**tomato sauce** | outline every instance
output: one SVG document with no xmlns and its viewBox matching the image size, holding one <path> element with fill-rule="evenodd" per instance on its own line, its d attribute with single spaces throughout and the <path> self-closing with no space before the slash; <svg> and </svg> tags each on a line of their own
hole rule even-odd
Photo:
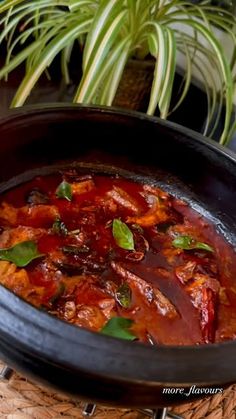
<svg viewBox="0 0 236 419">
<path fill-rule="evenodd" d="M 236 338 L 236 274 L 235 251 L 217 231 L 213 225 L 184 202 L 173 197 L 154 185 L 138 183 L 116 176 L 82 174 L 70 170 L 59 174 L 38 177 L 3 194 L 0 201 L 0 283 L 33 305 L 77 326 L 112 335 L 155 345 L 185 345 L 211 343 Z"/>
</svg>

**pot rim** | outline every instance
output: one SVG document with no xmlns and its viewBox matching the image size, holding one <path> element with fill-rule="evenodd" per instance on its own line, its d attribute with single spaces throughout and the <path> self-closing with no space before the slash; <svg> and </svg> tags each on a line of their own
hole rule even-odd
<svg viewBox="0 0 236 419">
<path fill-rule="evenodd" d="M 68 110 L 70 109 L 74 111 L 76 109 L 83 112 L 92 113 L 92 112 L 110 115 L 118 115 L 139 120 L 149 121 L 153 123 L 156 123 L 161 126 L 166 127 L 183 134 L 189 136 L 198 142 L 215 151 L 219 151 L 225 156 L 235 163 L 236 163 L 236 152 L 220 144 L 216 141 L 196 131 L 172 121 L 165 120 L 157 116 L 149 115 L 139 111 L 121 108 L 113 106 L 106 106 L 71 103 L 65 102 L 55 103 L 45 103 L 25 105 L 17 108 L 11 108 L 7 110 L 4 110 L 0 118 L 0 125 L 3 125 L 10 120 L 29 116 L 33 114 L 49 113 L 61 110 Z"/>
</svg>

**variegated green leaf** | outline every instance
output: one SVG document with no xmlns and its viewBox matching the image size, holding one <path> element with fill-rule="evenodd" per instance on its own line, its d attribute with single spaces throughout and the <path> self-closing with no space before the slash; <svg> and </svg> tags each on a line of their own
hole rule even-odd
<svg viewBox="0 0 236 419">
<path fill-rule="evenodd" d="M 88 89 L 96 82 L 96 78 L 100 72 L 108 53 L 109 53 L 110 49 L 117 39 L 117 36 L 123 21 L 125 18 L 125 11 L 117 9 L 115 16 L 114 14 L 109 18 L 100 35 L 100 36 L 96 42 L 93 52 L 89 58 L 88 62 L 78 89 L 74 98 L 74 102 L 81 102 L 88 103 L 87 95 Z"/>
<path fill-rule="evenodd" d="M 39 62 L 36 62 L 34 67 L 32 67 L 30 72 L 26 75 L 19 88 L 12 102 L 11 107 L 17 107 L 23 105 L 26 99 L 30 93 L 33 87 L 45 69 L 49 66 L 56 55 L 60 51 L 66 46 L 68 41 L 71 42 L 79 36 L 79 34 L 84 33 L 88 30 L 91 21 L 92 20 L 88 19 L 81 22 L 77 22 L 65 29 L 52 41 L 47 46 L 44 51 L 40 58 Z"/>
<path fill-rule="evenodd" d="M 95 48 L 98 44 L 98 40 L 100 36 L 104 30 L 104 28 L 111 19 L 111 15 L 115 15 L 115 14 L 120 12 L 121 8 L 121 2 L 117 2 L 117 0 L 103 0 L 94 17 L 93 23 L 87 37 L 83 57 L 83 69 L 85 70 L 87 66 L 92 53 Z"/>
<path fill-rule="evenodd" d="M 224 84 L 223 88 L 225 89 L 225 102 L 226 107 L 224 127 L 220 140 L 220 144 L 225 144 L 227 138 L 227 134 L 230 127 L 230 124 L 233 107 L 233 80 L 230 65 L 225 56 L 224 51 L 222 46 L 216 37 L 206 28 L 202 24 L 195 20 L 185 19 L 184 24 L 188 25 L 196 29 L 209 43 L 213 49 L 218 59 L 219 64 L 221 68 L 222 76 L 223 76 Z M 183 23 L 182 19 L 180 23 Z"/>
<path fill-rule="evenodd" d="M 153 27 L 152 42 L 155 49 L 157 55 L 156 58 L 156 62 L 151 92 L 149 104 L 147 112 L 149 115 L 153 115 L 156 109 L 156 108 L 160 101 L 162 90 L 164 84 L 165 76 L 167 68 L 168 52 L 168 43 L 166 33 L 166 28 L 156 23 L 151 24 Z"/>
<path fill-rule="evenodd" d="M 185 73 L 175 102 L 174 110 L 183 103 L 193 79 L 193 69 L 197 71 L 205 91 L 208 105 L 204 133 L 213 136 L 222 113 L 224 102 L 226 106 L 225 121 L 220 143 L 225 144 L 232 135 L 233 93 L 233 78 L 236 85 L 236 17 L 220 7 L 214 7 L 206 0 L 199 5 L 185 0 L 32 0 L 5 0 L 0 3 L 0 42 L 6 39 L 7 51 L 5 63 L 0 70 L 0 77 L 7 77 L 8 73 L 18 67 L 21 63 L 25 62 L 25 76 L 11 105 L 16 106 L 22 105 L 43 72 L 50 78 L 48 68 L 55 57 L 61 53 L 61 71 L 66 83 L 70 81 L 69 64 L 72 51 L 77 41 L 83 46 L 83 74 L 74 99 L 77 102 L 104 104 L 111 105 L 121 80 L 128 58 L 133 57 L 143 60 L 151 54 L 156 61 L 148 109 L 148 114 L 153 114 L 158 105 L 162 118 L 167 118 L 170 113 L 170 102 L 173 97 L 172 89 L 176 66 L 176 48 L 185 58 Z M 223 30 L 228 36 L 231 50 L 229 59 L 225 54 L 220 41 L 215 34 L 215 26 Z"/>
</svg>

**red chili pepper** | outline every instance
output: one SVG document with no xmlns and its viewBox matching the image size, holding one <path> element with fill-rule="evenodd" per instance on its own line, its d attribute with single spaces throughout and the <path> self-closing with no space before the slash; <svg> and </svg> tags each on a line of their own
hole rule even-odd
<svg viewBox="0 0 236 419">
<path fill-rule="evenodd" d="M 216 325 L 216 304 L 217 300 L 216 293 L 214 293 L 211 289 L 207 288 L 203 288 L 202 291 L 202 297 L 201 320 L 201 327 L 205 343 L 215 342 L 214 341 L 215 337 Z"/>
</svg>

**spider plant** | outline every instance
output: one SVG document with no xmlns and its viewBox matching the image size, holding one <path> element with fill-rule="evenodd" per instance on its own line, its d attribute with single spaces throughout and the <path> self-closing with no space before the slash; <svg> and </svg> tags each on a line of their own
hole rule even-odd
<svg viewBox="0 0 236 419">
<path fill-rule="evenodd" d="M 6 78 L 10 72 L 25 61 L 25 74 L 12 101 L 12 107 L 22 106 L 42 74 L 48 71 L 53 60 L 60 55 L 62 74 L 66 82 L 70 81 L 69 64 L 75 43 L 79 42 L 83 49 L 82 75 L 73 100 L 77 103 L 112 105 L 125 68 L 129 59 L 143 60 L 152 57 L 154 63 L 153 78 L 149 102 L 147 106 L 147 113 L 152 116 L 157 110 L 162 118 L 166 118 L 184 101 L 193 78 L 193 74 L 197 72 L 206 93 L 208 108 L 204 134 L 211 137 L 215 132 L 220 116 L 224 113 L 224 126 L 221 133 L 220 144 L 226 144 L 229 138 L 233 111 L 233 89 L 236 55 L 236 18 L 228 11 L 216 6 L 212 6 L 208 0 L 202 2 L 200 6 L 185 0 L 33 0 L 29 2 L 24 0 L 4 0 L 0 6 L 0 42 L 5 40 L 7 44 L 6 60 L 0 71 L 0 78 Z M 173 84 L 176 71 L 176 63 L 181 55 L 185 66 L 184 78 L 177 98 L 173 94 Z M 227 34 L 231 47 L 231 57 L 226 56 L 224 49 L 215 33 L 215 27 L 222 29 Z"/>
</svg>

